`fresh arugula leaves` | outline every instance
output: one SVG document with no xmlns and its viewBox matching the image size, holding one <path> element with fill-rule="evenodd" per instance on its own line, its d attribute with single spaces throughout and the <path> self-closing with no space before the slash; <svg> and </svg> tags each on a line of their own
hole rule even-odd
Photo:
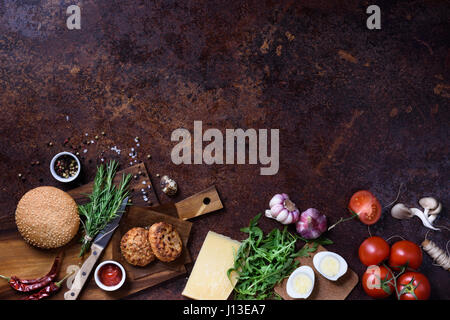
<svg viewBox="0 0 450 320">
<path fill-rule="evenodd" d="M 234 298 L 238 300 L 251 300 L 274 299 L 280 298 L 274 293 L 273 288 L 297 268 L 300 263 L 294 259 L 297 257 L 306 257 L 311 253 L 316 251 L 319 244 L 325 245 L 333 242 L 326 238 L 320 238 L 313 241 L 310 241 L 288 232 L 286 225 L 282 230 L 274 229 L 265 236 L 263 232 L 257 225 L 262 214 L 258 214 L 250 221 L 249 226 L 241 229 L 241 232 L 248 233 L 248 238 L 243 241 L 235 256 L 234 266 L 227 271 L 227 275 L 231 280 L 231 273 L 237 273 L 238 281 L 234 289 L 235 293 Z M 295 253 L 295 245 L 298 239 L 300 239 L 308 243 L 299 251 Z"/>
</svg>

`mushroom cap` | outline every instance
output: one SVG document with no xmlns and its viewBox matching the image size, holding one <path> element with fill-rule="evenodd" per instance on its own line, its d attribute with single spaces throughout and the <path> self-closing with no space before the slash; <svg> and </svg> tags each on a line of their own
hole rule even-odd
<svg viewBox="0 0 450 320">
<path fill-rule="evenodd" d="M 425 209 L 427 209 L 432 210 L 437 208 L 439 204 L 439 203 L 435 198 L 431 197 L 424 197 L 419 200 L 419 204 Z"/>
<path fill-rule="evenodd" d="M 442 208 L 442 204 L 440 201 L 439 204 L 437 208 L 433 209 L 428 212 L 429 215 L 437 215 L 441 212 Z"/>
<path fill-rule="evenodd" d="M 397 203 L 396 205 L 392 207 L 391 211 L 391 215 L 395 218 L 400 219 L 406 219 L 410 218 L 414 215 L 411 210 L 402 203 Z"/>
</svg>

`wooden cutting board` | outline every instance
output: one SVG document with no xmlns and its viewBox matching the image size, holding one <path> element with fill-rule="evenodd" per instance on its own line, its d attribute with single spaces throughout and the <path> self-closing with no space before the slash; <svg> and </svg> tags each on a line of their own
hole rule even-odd
<svg viewBox="0 0 450 320">
<path fill-rule="evenodd" d="M 48 272 L 59 249 L 53 250 L 43 250 L 28 245 L 21 237 L 17 231 L 7 234 L 2 234 L 0 240 L 0 274 L 8 276 L 14 275 L 24 278 L 34 278 L 42 276 Z M 164 265 L 161 263 L 148 274 L 137 276 L 135 280 L 126 282 L 120 290 L 113 292 L 106 292 L 98 288 L 93 279 L 92 273 L 78 299 L 90 300 L 119 299 L 186 273 L 185 264 Z M 151 203 L 154 214 L 163 214 L 175 217 L 178 221 L 182 222 L 184 238 L 187 245 L 187 238 L 190 232 L 191 222 L 180 221 L 177 207 L 178 203 L 160 206 L 147 171 L 145 165 L 141 163 L 118 172 L 115 181 L 119 182 L 123 173 L 133 175 L 129 188 L 133 205 L 147 206 Z M 187 199 L 181 201 L 182 205 L 184 213 L 193 217 L 223 208 L 214 186 L 192 196 Z M 77 257 L 80 250 L 80 232 L 71 242 L 64 247 L 64 256 L 58 278 L 62 278 L 69 267 L 73 268 L 82 265 L 87 255 L 83 258 Z M 89 199 L 85 196 L 92 191 L 92 182 L 67 192 L 75 199 L 78 204 L 86 203 Z M 0 281 L 0 299 L 19 299 L 23 296 L 10 288 L 6 281 Z M 114 254 L 114 238 L 117 243 L 117 231 L 108 246 L 104 250 L 98 262 L 118 258 L 116 250 Z M 63 299 L 64 292 L 68 290 L 66 282 L 62 288 L 52 299 Z M 185 263 L 191 262 L 191 258 L 187 250 L 185 250 Z M 143 200 L 142 188 L 146 191 L 149 202 Z M 150 208 L 142 209 L 136 209 L 142 213 Z"/>
<path fill-rule="evenodd" d="M 21 237 L 18 232 L 2 235 L 0 242 L 0 274 L 8 276 L 14 275 L 24 278 L 33 278 L 42 276 L 48 272 L 59 249 L 51 250 L 43 250 L 28 245 Z M 150 277 L 144 278 L 139 282 L 128 281 L 118 292 L 108 293 L 99 289 L 95 283 L 91 274 L 90 279 L 80 294 L 79 299 L 95 300 L 102 299 L 117 299 L 139 291 L 185 273 L 187 269 L 183 266 L 177 269 L 168 269 L 158 270 Z M 118 172 L 115 179 L 116 183 L 122 178 L 122 174 L 132 173 L 133 177 L 129 185 L 130 194 L 133 204 L 150 205 L 143 198 L 141 189 L 145 188 L 148 198 L 153 205 L 160 205 L 156 195 L 145 165 L 141 163 Z M 69 266 L 81 266 L 87 256 L 83 258 L 78 257 L 80 246 L 80 232 L 71 242 L 64 247 L 64 256 L 58 278 L 63 278 Z M 92 182 L 67 192 L 80 204 L 87 202 L 86 194 L 90 193 L 92 189 Z M 10 288 L 6 281 L 0 281 L 0 299 L 19 299 L 23 296 Z M 99 262 L 113 259 L 113 253 L 111 242 L 103 252 Z M 64 287 L 51 299 L 63 299 L 63 293 L 68 290 L 64 282 Z"/>
<path fill-rule="evenodd" d="M 309 266 L 314 270 L 315 276 L 315 283 L 313 291 L 307 300 L 344 300 L 354 288 L 358 282 L 358 276 L 354 271 L 349 268 L 348 269 L 345 275 L 344 275 L 336 281 L 331 281 L 322 276 L 313 266 L 313 258 L 316 253 L 322 251 L 327 251 L 323 246 L 319 245 L 315 253 L 309 257 L 300 257 L 296 258 L 300 263 L 299 267 L 304 265 Z M 295 300 L 288 295 L 286 291 L 287 278 L 274 288 L 275 292 L 281 296 L 285 300 Z"/>
<path fill-rule="evenodd" d="M 135 281 L 159 272 L 161 270 L 170 269 L 181 272 L 185 271 L 184 266 L 186 264 L 192 262 L 191 257 L 187 248 L 187 244 L 192 226 L 191 222 L 186 221 L 164 214 L 154 211 L 147 207 L 132 206 L 128 208 L 127 213 L 123 216 L 118 229 L 113 236 L 111 240 L 113 251 L 113 260 L 117 261 L 123 265 L 126 271 L 127 277 Z M 172 224 L 179 234 L 183 244 L 183 248 L 180 256 L 175 260 L 169 263 L 156 260 L 144 267 L 132 266 L 124 259 L 120 249 L 120 244 L 122 236 L 131 228 L 138 227 L 149 228 L 153 223 L 164 222 Z"/>
</svg>

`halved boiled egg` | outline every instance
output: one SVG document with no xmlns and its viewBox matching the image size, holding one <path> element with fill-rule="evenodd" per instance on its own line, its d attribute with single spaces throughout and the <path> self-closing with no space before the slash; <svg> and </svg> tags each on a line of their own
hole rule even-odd
<svg viewBox="0 0 450 320">
<path fill-rule="evenodd" d="M 315 277 L 314 272 L 312 268 L 308 266 L 302 266 L 293 271 L 293 272 L 288 279 L 286 287 L 287 294 L 292 298 L 297 299 L 305 299 L 309 297 L 313 290 L 315 281 Z"/>
<path fill-rule="evenodd" d="M 347 263 L 343 257 L 333 252 L 327 251 L 322 251 L 315 254 L 313 260 L 313 264 L 316 270 L 322 275 L 329 280 L 334 281 L 338 280 L 342 276 L 347 272 L 348 267 Z"/>
</svg>

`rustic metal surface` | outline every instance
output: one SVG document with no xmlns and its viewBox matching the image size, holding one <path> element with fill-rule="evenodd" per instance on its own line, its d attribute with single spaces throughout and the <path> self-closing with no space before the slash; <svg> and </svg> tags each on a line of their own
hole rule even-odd
<svg viewBox="0 0 450 320">
<path fill-rule="evenodd" d="M 450 52 L 448 47 L 450 4 L 444 1 L 377 1 L 382 10 L 382 31 L 369 31 L 365 26 L 367 3 L 356 1 L 107 1 L 83 0 L 81 30 L 67 30 L 65 10 L 73 1 L 4 1 L 0 2 L 0 167 L 1 193 L 0 231 L 4 233 L 14 229 L 14 210 L 19 199 L 28 189 L 41 185 L 54 185 L 68 190 L 52 178 L 48 168 L 51 157 L 58 152 L 76 146 L 82 157 L 83 173 L 79 183 L 90 181 L 101 158 L 116 158 L 126 167 L 130 163 L 130 148 L 137 147 L 138 159 L 145 162 L 156 187 L 159 182 L 156 173 L 169 175 L 178 182 L 180 190 L 175 200 L 180 200 L 215 183 L 226 207 L 223 211 L 196 218 L 189 247 L 195 259 L 208 229 L 239 239 L 245 236 L 238 231 L 256 214 L 267 208 L 270 197 L 277 192 L 287 192 L 302 210 L 313 206 L 327 214 L 330 223 L 347 214 L 346 205 L 353 191 L 368 188 L 386 205 L 394 200 L 400 185 L 404 186 L 399 200 L 413 207 L 420 196 L 433 195 L 442 201 L 445 209 L 438 221 L 442 225 L 449 225 L 448 211 L 449 145 Z M 203 120 L 205 128 L 280 128 L 280 172 L 275 176 L 259 176 L 259 165 L 173 165 L 170 159 L 170 133 L 181 126 L 192 130 L 194 120 Z M 357 257 L 357 247 L 368 234 L 367 228 L 356 220 L 335 227 L 328 235 L 335 243 L 327 248 L 343 255 L 360 276 L 364 270 Z M 388 238 L 396 234 L 420 244 L 427 232 L 418 219 L 395 221 L 385 209 L 381 220 L 370 229 L 370 233 Z M 421 270 L 430 278 L 433 299 L 450 299 L 448 272 L 433 265 L 431 259 L 425 255 Z M 135 295 L 133 299 L 179 299 L 187 278 L 181 277 Z M 428 236 L 444 248 L 449 232 L 431 232 Z M 349 299 L 367 299 L 359 283 Z M 264 219 L 261 224 L 266 231 L 279 226 L 275 221 Z M 162 203 L 170 200 L 158 187 L 157 193 Z M 110 149 L 114 146 L 123 151 L 119 154 Z M 82 144 L 93 139 L 95 144 Z"/>
</svg>

